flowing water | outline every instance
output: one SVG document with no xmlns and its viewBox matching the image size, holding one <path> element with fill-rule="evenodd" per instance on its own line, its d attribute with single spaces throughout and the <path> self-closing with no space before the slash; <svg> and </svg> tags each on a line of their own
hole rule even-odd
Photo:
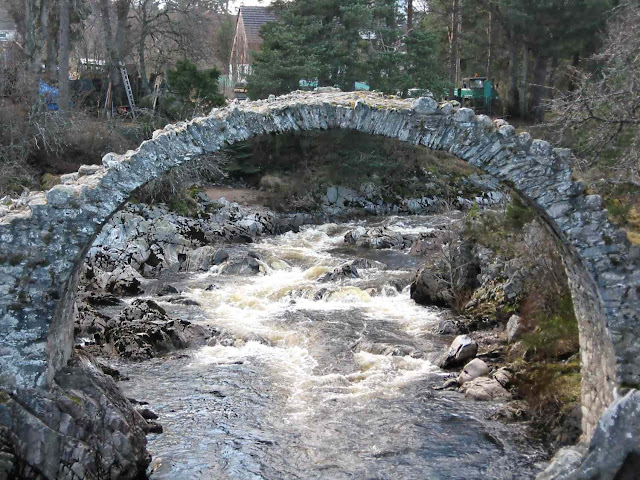
<svg viewBox="0 0 640 480">
<path fill-rule="evenodd" d="M 161 303 L 171 314 L 223 329 L 218 344 L 140 363 L 120 363 L 120 367 L 131 379 L 120 384 L 128 396 L 145 401 L 158 413 L 165 433 L 149 436 L 149 449 L 153 456 L 151 479 L 524 479 L 533 477 L 543 453 L 540 447 L 528 439 L 523 425 L 509 425 L 489 419 L 499 405 L 466 400 L 460 392 L 436 391 L 431 387 L 442 384 L 445 374 L 433 364 L 451 341 L 429 333 L 444 312 L 413 304 L 406 286 L 421 261 L 407 253 L 393 250 L 366 250 L 344 245 L 343 236 L 356 223 L 318 226 L 260 241 L 248 246 L 235 246 L 233 253 L 250 251 L 260 255 L 262 272 L 257 275 L 230 275 L 213 270 L 203 274 L 187 274 L 169 279 L 173 285 L 179 285 L 201 306 L 181 306 Z M 343 262 L 365 257 L 384 263 L 388 268 L 359 269 L 360 277 L 322 283 L 317 279 Z M 399 232 L 417 234 L 451 221 L 444 216 L 378 219 Z"/>
</svg>

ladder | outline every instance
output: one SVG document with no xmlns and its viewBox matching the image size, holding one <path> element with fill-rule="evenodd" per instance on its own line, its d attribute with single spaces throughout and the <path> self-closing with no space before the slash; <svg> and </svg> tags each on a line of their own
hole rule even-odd
<svg viewBox="0 0 640 480">
<path fill-rule="evenodd" d="M 135 120 L 135 104 L 132 90 L 126 66 L 120 64 L 120 70 L 125 90 L 130 108 L 131 114 Z"/>
</svg>

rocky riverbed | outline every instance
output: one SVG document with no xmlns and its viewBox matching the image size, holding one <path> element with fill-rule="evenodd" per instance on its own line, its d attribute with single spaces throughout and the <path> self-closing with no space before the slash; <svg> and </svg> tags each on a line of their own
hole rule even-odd
<svg viewBox="0 0 640 480">
<path fill-rule="evenodd" d="M 130 460 L 114 460 L 126 478 L 145 469 L 154 478 L 327 478 L 372 475 L 381 468 L 401 478 L 422 478 L 427 470 L 432 478 L 531 478 L 542 469 L 549 452 L 527 425 L 531 407 L 520 399 L 515 373 L 504 352 L 527 328 L 512 311 L 524 291 L 522 277 L 530 274 L 526 262 L 508 260 L 464 237 L 468 215 L 456 210 L 425 216 L 364 217 L 360 219 L 331 221 L 327 212 L 283 214 L 197 194 L 200 216 L 192 218 L 172 213 L 165 207 L 131 203 L 112 219 L 93 244 L 81 275 L 75 329 L 77 356 L 107 383 L 116 381 L 131 421 L 119 425 L 121 435 L 139 452 L 149 451 L 154 459 L 137 454 Z M 138 432 L 148 433 L 148 446 Z"/>
</svg>

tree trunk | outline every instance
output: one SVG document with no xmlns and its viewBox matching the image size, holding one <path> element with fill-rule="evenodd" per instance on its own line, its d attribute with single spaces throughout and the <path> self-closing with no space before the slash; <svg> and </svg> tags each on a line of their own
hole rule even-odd
<svg viewBox="0 0 640 480">
<path fill-rule="evenodd" d="M 526 44 L 523 49 L 523 54 L 521 70 L 520 86 L 519 99 L 519 113 L 521 118 L 526 118 L 528 114 L 527 101 L 527 86 L 528 74 L 529 50 Z"/>
<path fill-rule="evenodd" d="M 138 45 L 139 69 L 139 73 L 142 79 L 142 89 L 145 96 L 151 94 L 151 90 L 148 78 L 147 76 L 146 65 L 145 48 L 146 34 L 141 34 L 140 42 L 139 40 Z"/>
<path fill-rule="evenodd" d="M 545 56 L 537 55 L 534 71 L 534 77 L 533 81 L 531 111 L 533 117 L 537 122 L 542 122 L 544 118 L 544 107 L 543 102 L 545 97 L 546 85 L 546 80 L 548 68 L 548 58 Z"/>
<path fill-rule="evenodd" d="M 60 0 L 59 49 L 59 53 L 58 57 L 59 61 L 58 70 L 59 77 L 58 84 L 59 89 L 58 104 L 60 112 L 64 113 L 68 112 L 70 103 L 69 80 L 69 37 L 70 23 L 69 0 Z"/>
<path fill-rule="evenodd" d="M 570 92 L 574 92 L 577 88 L 577 86 L 574 79 L 574 75 L 570 75 L 569 79 L 568 90 Z M 577 69 L 580 63 L 580 55 L 579 53 L 575 53 L 572 58 L 572 66 Z"/>
<path fill-rule="evenodd" d="M 519 69 L 518 64 L 518 45 L 513 39 L 513 34 L 509 40 L 510 47 L 509 48 L 509 82 L 507 108 L 508 114 L 514 116 L 518 113 L 519 100 L 518 79 L 518 73 Z"/>
<path fill-rule="evenodd" d="M 458 29 L 459 25 L 458 18 L 458 12 L 459 0 L 452 0 L 451 21 L 449 33 L 449 74 L 450 92 L 449 96 L 451 100 L 455 96 L 455 92 L 457 77 L 457 55 L 458 51 L 457 47 L 458 39 Z"/>
<path fill-rule="evenodd" d="M 554 55 L 552 59 L 551 71 L 549 77 L 549 83 L 548 81 L 549 88 L 547 93 L 547 97 L 551 100 L 554 100 L 556 79 L 559 63 L 558 57 Z"/>
<path fill-rule="evenodd" d="M 492 64 L 493 58 L 492 60 L 493 50 L 493 17 L 492 8 L 490 4 L 489 9 L 489 21 L 487 34 L 488 34 L 487 64 L 486 71 L 486 76 L 488 80 L 492 81 Z"/>
<path fill-rule="evenodd" d="M 100 0 L 100 14 L 102 22 L 104 39 L 108 60 L 108 69 L 109 79 L 112 85 L 112 90 L 120 84 L 118 72 L 118 66 L 120 61 L 118 58 L 119 55 L 114 44 L 111 26 L 109 7 L 109 0 Z"/>
<path fill-rule="evenodd" d="M 24 51 L 30 66 L 31 72 L 38 73 L 40 69 L 39 46 L 38 37 L 39 39 L 37 22 L 40 11 L 40 0 L 25 0 L 25 28 Z"/>
<path fill-rule="evenodd" d="M 413 28 L 413 17 L 414 15 L 413 0 L 407 0 L 407 31 L 411 31 Z"/>
<path fill-rule="evenodd" d="M 53 31 L 54 30 L 50 24 L 50 0 L 42 0 L 40 15 L 40 29 L 42 33 L 41 37 L 45 36 L 46 54 L 45 67 L 46 77 L 48 81 L 54 80 L 55 74 L 55 55 L 51 56 L 51 47 Z"/>
</svg>

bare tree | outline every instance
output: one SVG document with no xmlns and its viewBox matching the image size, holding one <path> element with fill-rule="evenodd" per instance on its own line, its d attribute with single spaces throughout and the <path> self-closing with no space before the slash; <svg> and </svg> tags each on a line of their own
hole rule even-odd
<svg viewBox="0 0 640 480">
<path fill-rule="evenodd" d="M 589 131 L 589 136 L 578 145 L 585 155 L 582 166 L 591 166 L 607 151 L 615 159 L 608 169 L 610 179 L 616 174 L 619 180 L 640 184 L 640 81 L 640 6 L 635 2 L 628 2 L 617 9 L 609 22 L 609 33 L 601 52 L 590 58 L 590 68 L 582 70 L 573 69 L 572 73 L 575 90 L 567 93 L 558 92 L 552 105 L 558 120 L 552 125 L 571 137 L 574 132 Z"/>
<path fill-rule="evenodd" d="M 59 91 L 58 105 L 60 112 L 65 113 L 68 111 L 70 103 L 69 80 L 69 56 L 70 46 L 69 42 L 70 28 L 70 15 L 69 0 L 60 0 L 59 51 L 58 59 L 59 77 L 58 81 Z"/>
</svg>

